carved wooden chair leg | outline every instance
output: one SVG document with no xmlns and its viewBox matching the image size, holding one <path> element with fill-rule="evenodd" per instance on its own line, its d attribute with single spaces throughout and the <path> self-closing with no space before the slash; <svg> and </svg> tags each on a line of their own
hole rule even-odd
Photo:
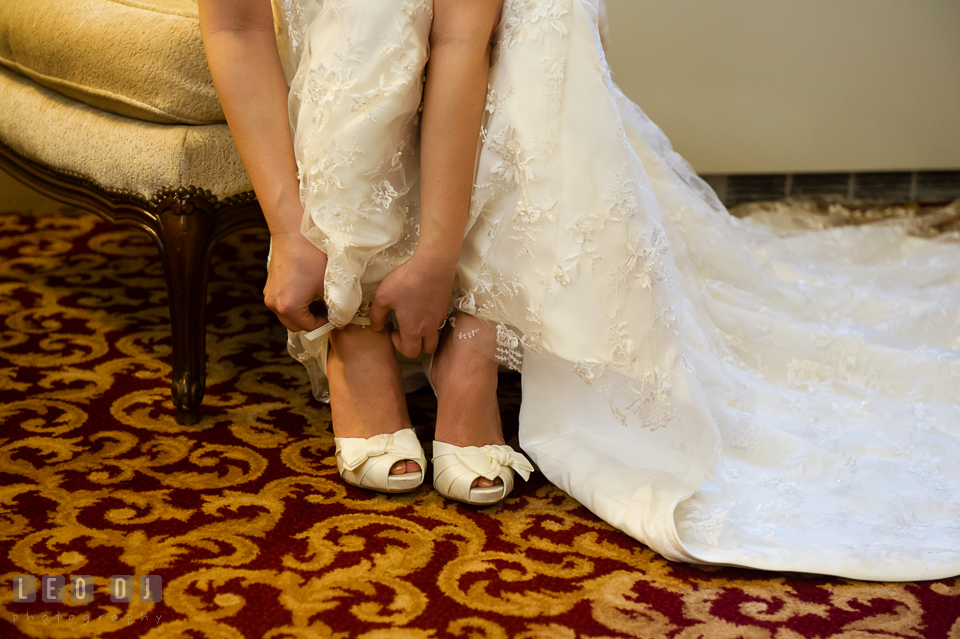
<svg viewBox="0 0 960 639">
<path fill-rule="evenodd" d="M 199 408 L 205 392 L 206 376 L 206 297 L 210 258 L 214 247 L 221 238 L 235 231 L 265 225 L 261 209 L 252 192 L 219 201 L 207 191 L 191 187 L 159 191 L 153 199 L 159 224 L 157 239 L 168 288 L 173 344 L 173 367 L 172 392 L 177 424 L 193 425 L 200 420 Z"/>
<path fill-rule="evenodd" d="M 173 340 L 173 371 L 172 390 L 177 422 L 181 424 L 193 424 L 199 420 L 199 406 L 204 396 L 206 371 L 205 326 L 206 290 L 210 255 L 213 248 L 222 237 L 239 230 L 267 226 L 254 192 L 245 192 L 220 201 L 208 191 L 192 187 L 161 190 L 150 200 L 129 191 L 104 187 L 79 174 L 55 169 L 25 157 L 0 140 L 0 169 L 34 189 L 58 201 L 96 213 L 113 224 L 140 229 L 149 234 L 157 243 L 167 282 Z"/>
<path fill-rule="evenodd" d="M 200 420 L 199 407 L 204 397 L 206 381 L 206 297 L 210 258 L 214 247 L 221 238 L 237 230 L 265 225 L 259 205 L 251 192 L 219 202 L 207 192 L 192 187 L 158 192 L 153 198 L 159 223 L 157 239 L 168 288 L 173 344 L 173 363 L 172 392 L 177 424 L 193 425 Z"/>
<path fill-rule="evenodd" d="M 191 425 L 200 421 L 199 408 L 205 392 L 205 338 L 206 330 L 205 311 L 209 258 L 216 239 L 214 235 L 214 205 L 207 194 L 193 189 L 160 193 L 154 198 L 160 229 L 157 238 L 167 284 L 173 343 L 173 368 L 172 391 L 177 423 Z"/>
</svg>

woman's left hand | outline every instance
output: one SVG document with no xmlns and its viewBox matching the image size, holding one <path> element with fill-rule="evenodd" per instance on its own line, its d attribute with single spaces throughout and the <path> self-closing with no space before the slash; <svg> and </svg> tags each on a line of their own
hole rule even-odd
<svg viewBox="0 0 960 639">
<path fill-rule="evenodd" d="M 456 267 L 447 260 L 432 259 L 416 254 L 406 262 L 394 270 L 378 287 L 370 316 L 374 330 L 382 330 L 389 320 L 389 311 L 393 309 L 400 329 L 392 332 L 392 340 L 397 350 L 406 357 L 413 358 L 422 353 L 434 353 L 438 347 L 439 332 L 448 314 Z"/>
</svg>

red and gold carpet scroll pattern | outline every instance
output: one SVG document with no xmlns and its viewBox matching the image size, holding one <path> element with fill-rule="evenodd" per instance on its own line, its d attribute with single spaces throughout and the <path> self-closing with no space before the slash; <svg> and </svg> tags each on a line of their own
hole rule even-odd
<svg viewBox="0 0 960 639">
<path fill-rule="evenodd" d="M 445 501 L 427 486 L 407 496 L 381 496 L 343 485 L 336 474 L 328 409 L 310 397 L 306 372 L 284 352 L 285 332 L 261 303 L 267 235 L 254 231 L 230 237 L 216 252 L 210 284 L 208 389 L 199 426 L 178 426 L 172 419 L 169 321 L 162 274 L 153 244 L 140 232 L 113 228 L 91 215 L 32 216 L 0 215 L 0 504 L 0 637 L 297 638 L 321 637 L 503 639 L 570 639 L 577 637 L 763 638 L 838 637 L 960 638 L 960 580 L 910 584 L 875 584 L 823 577 L 692 566 L 669 562 L 607 525 L 537 475 L 502 506 L 481 510 Z M 14 574 L 94 575 L 99 581 L 93 603 L 13 604 L 10 584 Z M 163 576 L 163 602 L 155 604 L 110 604 L 105 579 L 114 574 Z M 428 393 L 411 396 L 413 420 L 427 441 L 435 405 Z M 501 379 L 504 421 L 514 430 L 520 397 L 517 378 Z"/>
</svg>

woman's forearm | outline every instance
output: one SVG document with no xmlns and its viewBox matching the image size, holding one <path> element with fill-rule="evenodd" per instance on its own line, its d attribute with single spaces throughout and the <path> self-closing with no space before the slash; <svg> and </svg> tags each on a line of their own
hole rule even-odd
<svg viewBox="0 0 960 639">
<path fill-rule="evenodd" d="M 499 18 L 502 0 L 435 0 L 433 26 L 431 32 L 431 53 L 424 96 L 421 139 L 421 227 L 417 255 L 452 269 L 458 260 L 469 211 L 477 146 L 486 98 L 490 55 L 490 40 Z"/>
<path fill-rule="evenodd" d="M 288 91 L 276 44 L 270 0 L 199 0 L 200 27 L 213 80 L 231 131 L 266 218 L 272 235 L 299 233 L 303 209 L 300 200 L 296 161 L 289 127 L 287 101 Z"/>
</svg>

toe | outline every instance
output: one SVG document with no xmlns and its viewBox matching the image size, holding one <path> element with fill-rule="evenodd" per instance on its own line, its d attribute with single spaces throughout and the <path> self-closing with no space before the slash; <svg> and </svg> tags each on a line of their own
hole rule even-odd
<svg viewBox="0 0 960 639">
<path fill-rule="evenodd" d="M 421 469 L 419 464 L 415 462 L 402 460 L 397 462 L 391 467 L 390 474 L 393 475 L 398 475 L 408 473 L 415 473 L 420 471 Z"/>
</svg>

